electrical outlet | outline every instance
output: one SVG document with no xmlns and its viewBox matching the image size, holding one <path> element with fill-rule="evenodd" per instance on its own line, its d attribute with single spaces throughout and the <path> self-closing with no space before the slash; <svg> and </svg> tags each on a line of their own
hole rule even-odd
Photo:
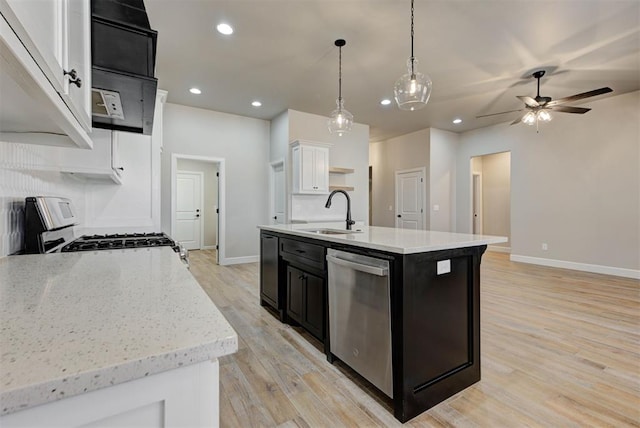
<svg viewBox="0 0 640 428">
<path fill-rule="evenodd" d="M 542 243 L 542 249 L 543 251 L 547 251 L 548 249 L 548 244 L 546 243 Z"/>
</svg>

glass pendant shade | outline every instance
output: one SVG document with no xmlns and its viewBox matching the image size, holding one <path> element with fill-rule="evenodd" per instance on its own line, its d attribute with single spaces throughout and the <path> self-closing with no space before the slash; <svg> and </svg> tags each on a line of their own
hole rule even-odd
<svg viewBox="0 0 640 428">
<path fill-rule="evenodd" d="M 330 133 L 337 133 L 339 137 L 343 135 L 343 133 L 351 131 L 353 124 L 353 115 L 348 111 L 344 107 L 344 102 L 342 98 L 338 98 L 340 99 L 336 100 L 337 108 L 332 112 L 328 121 L 328 126 Z"/>
<path fill-rule="evenodd" d="M 342 96 L 342 75 L 341 58 L 342 60 L 341 51 L 342 47 L 346 45 L 346 41 L 343 39 L 337 39 L 334 43 L 339 49 L 339 68 L 338 91 L 338 97 L 336 101 L 337 107 L 331 114 L 328 121 L 328 128 L 330 133 L 338 134 L 338 136 L 342 136 L 346 132 L 351 131 L 353 124 L 353 115 L 344 108 L 344 102 Z"/>
<path fill-rule="evenodd" d="M 394 96 L 398 106 L 400 109 L 413 111 L 425 107 L 430 97 L 432 88 L 432 82 L 429 76 L 417 71 L 417 65 L 418 61 L 414 58 L 410 58 L 407 62 L 408 72 L 397 80 L 394 87 Z"/>
</svg>

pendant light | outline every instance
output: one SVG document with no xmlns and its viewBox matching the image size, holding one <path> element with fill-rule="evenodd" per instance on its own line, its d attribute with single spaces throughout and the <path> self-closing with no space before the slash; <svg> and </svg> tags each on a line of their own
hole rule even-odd
<svg viewBox="0 0 640 428">
<path fill-rule="evenodd" d="M 432 80 L 426 75 L 417 71 L 417 64 L 418 62 L 414 56 L 414 0 L 411 0 L 411 55 L 407 62 L 408 73 L 399 78 L 396 82 L 394 88 L 395 99 L 399 108 L 403 110 L 409 110 L 411 111 L 420 109 L 426 106 L 430 96 L 432 88 Z"/>
<path fill-rule="evenodd" d="M 353 115 L 344 108 L 344 104 L 341 92 L 342 79 L 341 62 L 341 48 L 346 45 L 346 41 L 343 39 L 337 39 L 334 43 L 339 49 L 339 88 L 338 97 L 336 101 L 337 109 L 332 112 L 328 121 L 328 126 L 330 133 L 336 133 L 341 137 L 345 132 L 349 132 L 352 128 L 353 122 Z"/>
</svg>

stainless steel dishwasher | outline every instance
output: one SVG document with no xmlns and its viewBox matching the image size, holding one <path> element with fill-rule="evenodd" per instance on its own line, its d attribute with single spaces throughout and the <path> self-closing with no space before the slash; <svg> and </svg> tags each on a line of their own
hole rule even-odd
<svg viewBox="0 0 640 428">
<path fill-rule="evenodd" d="M 372 257 L 330 249 L 328 249 L 326 258 L 328 262 L 328 287 L 330 352 L 340 359 L 390 397 L 393 398 L 390 305 L 389 261 Z"/>
</svg>

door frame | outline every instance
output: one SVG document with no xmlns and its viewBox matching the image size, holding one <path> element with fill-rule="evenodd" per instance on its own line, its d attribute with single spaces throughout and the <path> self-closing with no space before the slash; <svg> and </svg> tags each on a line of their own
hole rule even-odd
<svg viewBox="0 0 640 428">
<path fill-rule="evenodd" d="M 178 174 L 188 174 L 195 175 L 199 176 L 200 182 L 200 193 L 199 198 L 200 212 L 199 235 L 199 248 L 200 250 L 204 248 L 204 217 L 205 213 L 204 200 L 204 173 L 200 171 L 181 170 L 177 169 L 176 172 L 176 183 Z M 172 222 L 176 220 L 174 215 L 172 215 Z M 176 190 L 176 205 L 177 203 L 177 188 Z M 172 234 L 176 230 L 172 228 Z"/>
<path fill-rule="evenodd" d="M 218 164 L 218 223 L 217 238 L 218 244 L 217 259 L 218 265 L 224 265 L 228 264 L 225 251 L 226 234 L 225 207 L 225 158 L 203 156 L 172 153 L 171 156 L 171 207 L 170 211 L 171 221 L 171 236 L 176 229 L 176 220 L 175 216 L 176 206 L 176 195 L 177 165 L 178 159 L 195 160 Z"/>
<path fill-rule="evenodd" d="M 475 210 L 474 197 L 475 196 L 479 206 L 478 218 L 479 230 L 478 234 L 483 234 L 483 202 L 482 179 L 482 173 L 472 171 L 471 176 L 471 197 L 472 195 L 471 204 L 471 233 L 477 233 L 474 230 L 474 214 Z M 478 191 L 476 196 L 476 188 L 474 180 L 477 175 L 478 181 L 479 186 Z"/>
<path fill-rule="evenodd" d="M 269 163 L 270 166 L 269 171 L 269 225 L 275 214 L 274 198 L 275 194 L 275 175 L 274 171 L 276 167 L 281 165 L 283 170 L 284 178 L 284 195 L 285 208 L 284 206 L 285 223 L 287 222 L 288 212 L 287 208 L 288 202 L 286 184 L 287 186 L 287 171 L 285 166 L 285 162 L 284 157 L 276 160 Z"/>
<path fill-rule="evenodd" d="M 426 179 L 426 167 L 420 167 L 418 168 L 414 168 L 403 170 L 399 170 L 395 171 L 394 194 L 395 192 L 395 207 L 394 222 L 396 229 L 398 226 L 397 220 L 398 212 L 398 191 L 397 193 L 398 185 L 399 175 L 405 173 L 418 172 L 422 174 L 422 180 L 421 184 L 422 190 L 422 213 L 421 211 L 423 225 L 422 230 L 429 230 L 427 226 L 426 217 L 427 204 Z"/>
</svg>

